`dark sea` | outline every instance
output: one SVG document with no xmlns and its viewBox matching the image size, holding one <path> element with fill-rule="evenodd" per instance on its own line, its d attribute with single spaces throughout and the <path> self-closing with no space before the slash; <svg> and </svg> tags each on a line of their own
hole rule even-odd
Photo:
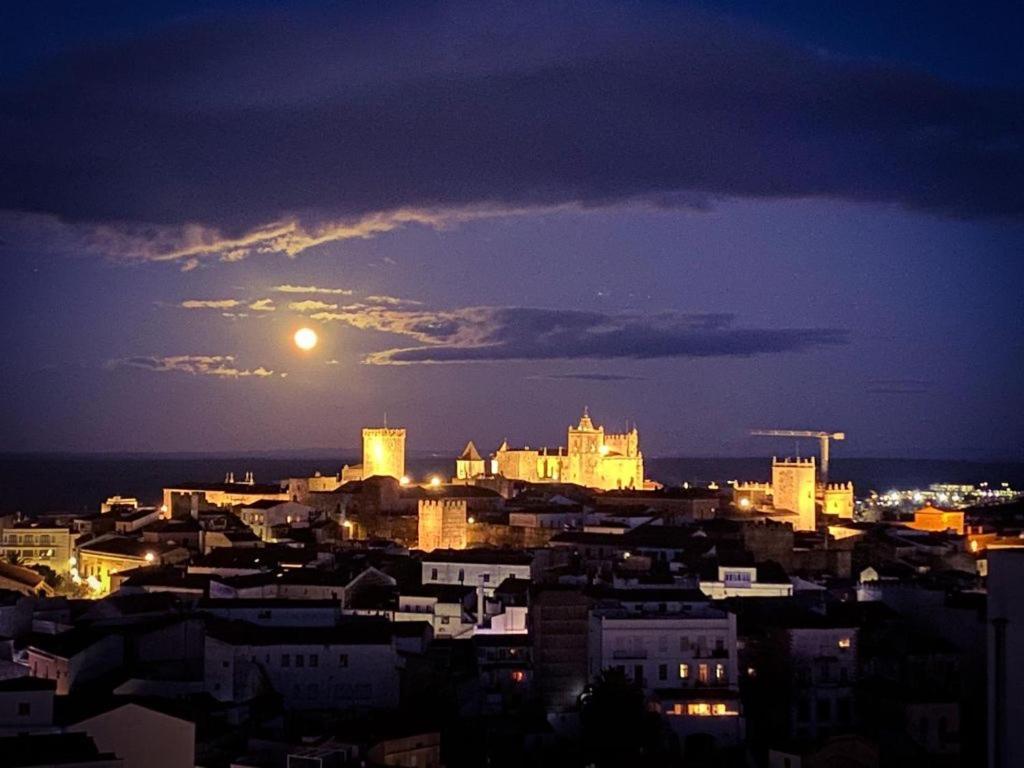
<svg viewBox="0 0 1024 768">
<path fill-rule="evenodd" d="M 251 470 L 257 482 L 271 482 L 291 476 L 307 475 L 318 470 L 325 474 L 335 474 L 344 463 L 359 463 L 356 457 L 337 456 L 290 458 L 246 457 L 127 457 L 0 454 L 0 514 L 20 511 L 29 514 L 51 511 L 94 511 L 105 498 L 116 494 L 135 497 L 145 504 L 158 504 L 162 487 L 187 481 L 220 482 L 231 471 L 238 480 Z M 897 488 L 923 488 L 933 483 L 1010 483 L 1013 488 L 1024 488 L 1024 463 L 985 463 L 961 461 L 839 458 L 832 461 L 831 480 L 853 481 L 858 495 Z M 730 480 L 765 481 L 770 480 L 770 457 L 748 458 L 650 458 L 645 461 L 648 476 L 663 483 L 705 485 L 713 481 L 723 484 Z M 416 479 L 435 473 L 448 477 L 455 467 L 452 456 L 409 458 L 406 469 Z"/>
</svg>

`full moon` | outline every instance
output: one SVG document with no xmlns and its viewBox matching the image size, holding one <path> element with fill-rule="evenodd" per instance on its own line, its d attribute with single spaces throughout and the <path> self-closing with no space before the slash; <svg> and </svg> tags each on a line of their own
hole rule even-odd
<svg viewBox="0 0 1024 768">
<path fill-rule="evenodd" d="M 312 328 L 305 327 L 298 330 L 294 335 L 294 341 L 297 347 L 305 351 L 313 349 L 318 344 L 318 337 L 316 332 Z"/>
</svg>

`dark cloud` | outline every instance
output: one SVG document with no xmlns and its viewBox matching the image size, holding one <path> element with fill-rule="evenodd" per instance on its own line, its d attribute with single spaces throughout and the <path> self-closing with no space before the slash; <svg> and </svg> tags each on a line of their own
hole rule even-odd
<svg viewBox="0 0 1024 768">
<path fill-rule="evenodd" d="M 164 28 L 146 37 L 72 52 L 10 82 L 0 92 L 0 128 L 6 140 L 0 159 L 0 208 L 56 216 L 65 221 L 106 225 L 92 245 L 144 258 L 180 259 L 190 267 L 203 255 L 235 260 L 254 250 L 292 253 L 335 238 L 364 237 L 410 223 L 438 224 L 453 216 L 561 205 L 595 206 L 641 200 L 658 205 L 702 205 L 717 197 L 821 197 L 896 204 L 953 216 L 1020 216 L 1024 211 L 1024 93 L 960 86 L 896 66 L 847 60 L 798 47 L 745 26 L 673 7 L 599 3 L 555 5 L 430 3 L 399 6 L 348 4 L 332 9 L 226 16 Z"/>
<path fill-rule="evenodd" d="M 536 308 L 480 307 L 433 311 L 422 309 L 410 310 L 352 305 L 336 311 L 312 314 L 313 320 L 341 322 L 362 329 L 380 331 L 416 339 L 422 346 L 390 349 L 368 355 L 366 362 L 379 365 L 419 363 L 468 362 L 474 361 L 702 357 L 745 357 L 754 355 L 806 351 L 817 347 L 847 344 L 847 331 L 835 329 L 758 329 L 735 327 L 732 314 L 689 314 L 674 312 L 646 315 L 635 313 L 608 313 Z"/>
</svg>

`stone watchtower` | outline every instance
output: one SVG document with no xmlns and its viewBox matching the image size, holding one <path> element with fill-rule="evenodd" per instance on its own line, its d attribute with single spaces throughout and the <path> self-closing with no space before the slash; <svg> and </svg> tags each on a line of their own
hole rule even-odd
<svg viewBox="0 0 1024 768">
<path fill-rule="evenodd" d="M 418 510 L 418 548 L 428 552 L 437 549 L 466 549 L 468 532 L 467 502 L 463 499 L 424 499 L 419 501 Z"/>
<path fill-rule="evenodd" d="M 362 429 L 363 447 L 363 458 L 362 471 L 364 479 L 375 476 L 389 476 L 400 480 L 405 474 L 405 450 L 406 430 L 402 428 L 385 428 L 366 428 Z"/>
</svg>

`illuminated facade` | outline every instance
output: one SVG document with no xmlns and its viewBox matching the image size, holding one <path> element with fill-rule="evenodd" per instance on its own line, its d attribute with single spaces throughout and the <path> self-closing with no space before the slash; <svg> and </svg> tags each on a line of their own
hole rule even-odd
<svg viewBox="0 0 1024 768">
<path fill-rule="evenodd" d="M 938 532 L 952 531 L 959 535 L 964 535 L 965 529 L 965 515 L 963 511 L 942 509 L 931 506 L 927 506 L 915 511 L 914 520 L 909 526 L 914 529 L 923 531 Z"/>
<path fill-rule="evenodd" d="M 42 526 L 34 522 L 24 522 L 3 530 L 0 546 L 0 557 L 9 560 L 13 557 L 18 563 L 28 566 L 38 565 L 47 567 L 59 574 L 68 574 L 70 559 L 72 555 L 72 534 L 70 528 Z"/>
<path fill-rule="evenodd" d="M 812 531 L 816 529 L 816 510 L 815 497 L 816 485 L 815 462 L 814 458 L 798 459 L 773 459 L 772 470 L 772 487 L 773 501 L 775 509 L 795 513 L 797 517 L 793 522 L 794 530 Z"/>
<path fill-rule="evenodd" d="M 602 426 L 595 427 L 586 408 L 577 426 L 568 428 L 567 448 L 559 447 L 552 452 L 547 449 L 511 448 L 504 441 L 493 457 L 492 471 L 510 479 L 532 482 L 558 482 L 571 483 L 602 490 L 609 490 L 644 487 L 643 455 L 639 448 L 639 437 L 637 428 L 621 434 L 606 433 Z"/>
<path fill-rule="evenodd" d="M 188 550 L 182 547 L 167 548 L 151 543 L 114 535 L 105 535 L 79 546 L 77 550 L 76 564 L 72 569 L 72 578 L 76 583 L 85 582 L 96 596 L 108 594 L 111 590 L 111 576 L 137 568 L 186 561 L 189 556 Z"/>
<path fill-rule="evenodd" d="M 844 484 L 829 484 L 822 489 L 822 500 L 823 512 L 828 515 L 832 515 L 842 519 L 852 519 L 854 510 L 854 491 L 852 481 Z"/>
<path fill-rule="evenodd" d="M 422 499 L 418 505 L 418 548 L 428 552 L 438 549 L 465 549 L 467 545 L 467 502 L 463 499 Z"/>
<path fill-rule="evenodd" d="M 485 474 L 485 462 L 479 453 L 474 443 L 470 440 L 467 444 L 464 450 L 456 460 L 456 479 L 471 479 Z"/>
<path fill-rule="evenodd" d="M 406 430 L 402 428 L 383 428 L 366 428 L 362 429 L 363 450 L 362 479 L 376 476 L 389 476 L 400 480 L 405 474 L 405 452 Z"/>
</svg>

